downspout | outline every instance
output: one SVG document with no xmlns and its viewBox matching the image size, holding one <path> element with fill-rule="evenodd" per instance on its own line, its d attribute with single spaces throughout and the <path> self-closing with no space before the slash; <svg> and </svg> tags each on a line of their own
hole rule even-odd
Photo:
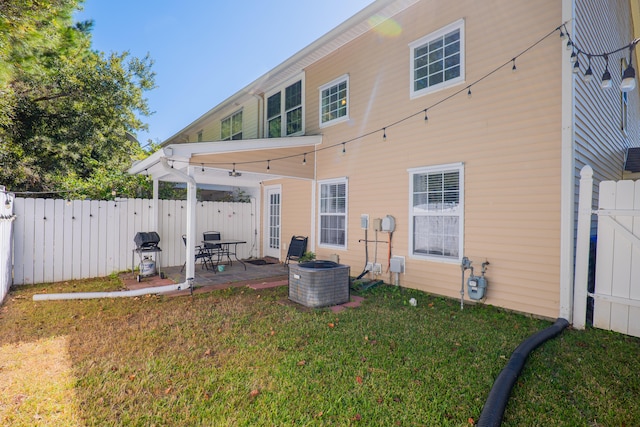
<svg viewBox="0 0 640 427">
<path fill-rule="evenodd" d="M 33 296 L 33 301 L 88 299 L 107 298 L 128 297 L 143 296 L 141 295 L 163 293 L 186 289 L 192 289 L 192 285 L 195 269 L 195 245 L 192 244 L 195 236 L 195 220 L 196 182 L 193 177 L 181 171 L 171 168 L 168 164 L 166 157 L 160 157 L 160 163 L 164 170 L 169 173 L 184 179 L 187 181 L 187 234 L 186 257 L 187 261 L 186 268 L 186 278 L 185 282 L 179 284 L 144 288 L 126 291 L 65 293 L 57 294 L 37 294 Z"/>
</svg>

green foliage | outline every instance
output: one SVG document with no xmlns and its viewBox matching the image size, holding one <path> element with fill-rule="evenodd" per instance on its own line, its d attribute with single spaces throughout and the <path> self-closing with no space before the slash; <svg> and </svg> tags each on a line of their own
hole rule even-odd
<svg viewBox="0 0 640 427">
<path fill-rule="evenodd" d="M 310 251 L 306 251 L 298 260 L 299 263 L 307 262 L 312 261 L 316 259 L 316 255 L 315 253 Z"/>
<path fill-rule="evenodd" d="M 75 191 L 70 195 L 94 198 L 109 197 L 115 189 L 117 195 L 135 197 L 149 192 L 150 185 L 144 178 L 128 176 L 127 171 L 133 160 L 144 158 L 147 154 L 130 134 L 147 127 L 138 117 L 150 115 L 143 93 L 154 88 L 154 74 L 151 70 L 153 62 L 148 56 L 142 59 L 130 56 L 128 52 L 107 54 L 91 50 L 90 21 L 73 25 L 72 13 L 81 3 L 77 0 L 10 0 L 0 4 L 0 39 L 10 40 L 7 44 L 0 43 L 0 100 L 0 182 L 13 191 Z"/>
</svg>

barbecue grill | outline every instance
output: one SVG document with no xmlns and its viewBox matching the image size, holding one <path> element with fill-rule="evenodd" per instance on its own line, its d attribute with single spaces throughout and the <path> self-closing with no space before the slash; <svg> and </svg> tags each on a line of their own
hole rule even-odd
<svg viewBox="0 0 640 427">
<path fill-rule="evenodd" d="M 152 256 L 155 263 L 155 268 L 162 279 L 164 275 L 160 270 L 160 255 L 162 250 L 158 245 L 160 241 L 160 238 L 157 232 L 137 232 L 134 238 L 134 243 L 136 244 L 136 248 L 132 252 L 132 272 L 135 271 L 134 259 L 137 252 L 140 260 L 140 266 L 139 273 L 136 277 L 137 281 L 140 282 L 142 278 L 156 275 L 156 271 L 147 271 L 142 267 L 148 265 L 144 262 L 148 260 L 149 256 Z"/>
</svg>

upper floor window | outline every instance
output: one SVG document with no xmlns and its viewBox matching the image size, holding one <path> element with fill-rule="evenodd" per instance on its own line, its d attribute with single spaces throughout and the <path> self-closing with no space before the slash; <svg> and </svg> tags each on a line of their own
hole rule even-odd
<svg viewBox="0 0 640 427">
<path fill-rule="evenodd" d="M 335 80 L 320 87 L 320 126 L 331 124 L 348 119 L 349 112 L 348 107 L 348 89 L 349 77 L 346 75 Z"/>
<path fill-rule="evenodd" d="M 288 86 L 283 90 L 272 94 L 267 97 L 267 134 L 269 138 L 293 135 L 303 132 L 303 122 L 302 79 Z"/>
<path fill-rule="evenodd" d="M 463 185 L 463 163 L 448 165 L 410 169 L 410 252 L 413 256 L 455 260 L 459 260 L 462 254 L 463 240 L 463 216 L 464 208 Z"/>
<path fill-rule="evenodd" d="M 409 44 L 412 59 L 410 67 L 411 73 L 411 98 L 462 82 L 465 74 L 464 65 L 464 20 L 460 20 Z"/>
<path fill-rule="evenodd" d="M 242 140 L 242 111 L 239 111 L 226 118 L 221 121 L 221 140 L 225 141 L 228 140 Z"/>
</svg>

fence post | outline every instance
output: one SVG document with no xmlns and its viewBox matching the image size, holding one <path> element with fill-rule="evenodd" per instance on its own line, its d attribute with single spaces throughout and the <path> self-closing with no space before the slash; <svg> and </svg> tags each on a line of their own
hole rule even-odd
<svg viewBox="0 0 640 427">
<path fill-rule="evenodd" d="M 586 324 L 587 294 L 589 262 L 590 233 L 591 227 L 592 205 L 593 179 L 593 170 L 590 166 L 586 165 L 580 171 L 581 178 L 580 181 L 578 207 L 578 217 L 576 241 L 576 262 L 574 281 L 573 324 L 574 328 L 579 329 L 584 329 Z"/>
</svg>

